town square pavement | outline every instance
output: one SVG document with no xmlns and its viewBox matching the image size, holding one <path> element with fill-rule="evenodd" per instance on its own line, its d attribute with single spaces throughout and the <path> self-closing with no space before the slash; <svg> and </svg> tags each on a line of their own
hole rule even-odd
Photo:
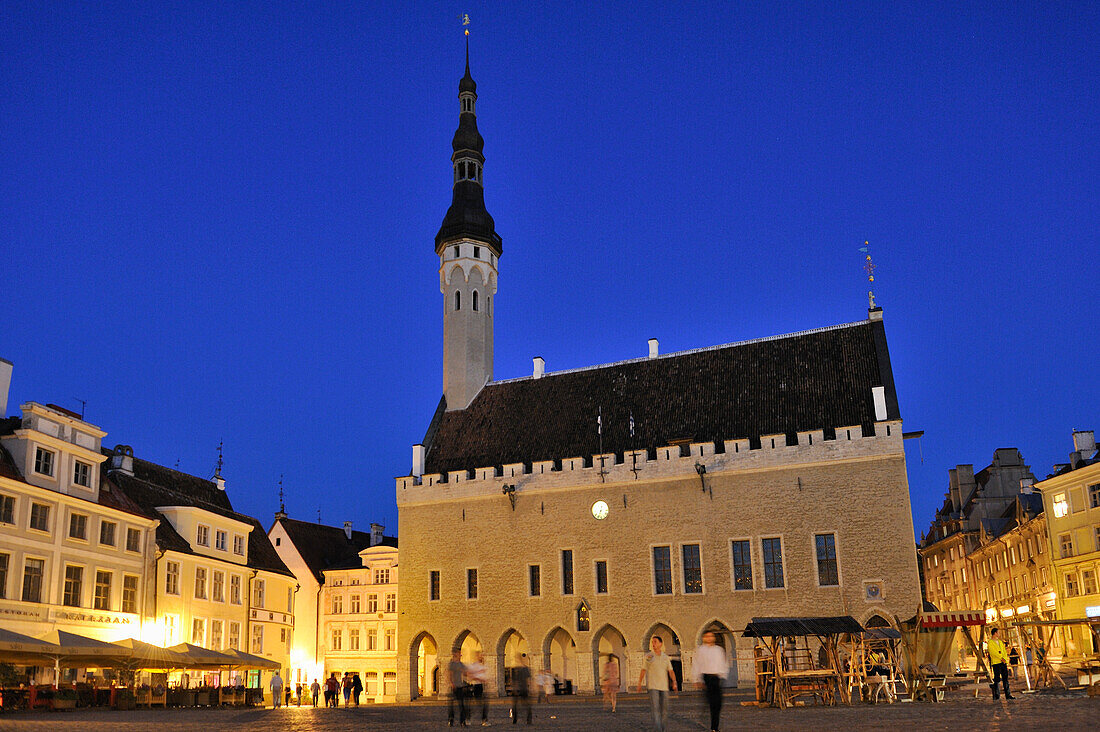
<svg viewBox="0 0 1100 732">
<path fill-rule="evenodd" d="M 723 730 L 811 730 L 888 729 L 892 732 L 983 729 L 1002 730 L 1096 730 L 1100 724 L 1100 697 L 1089 698 L 1081 694 L 1018 694 L 1014 703 L 962 697 L 939 704 L 912 703 L 827 707 L 805 707 L 783 710 L 740 707 L 738 698 L 729 699 L 723 712 Z M 446 706 L 415 704 L 339 709 L 312 708 L 266 709 L 181 709 L 124 711 L 96 710 L 0 714 L 0 729 L 33 732 L 176 732 L 196 730 L 220 730 L 310 732 L 318 731 L 347 732 L 367 730 L 387 732 L 447 729 Z M 623 699 L 614 715 L 596 700 L 537 705 L 533 729 L 561 732 L 635 732 L 652 729 L 647 699 Z M 694 694 L 679 694 L 672 702 L 669 732 L 707 729 L 701 696 Z M 491 726 L 513 728 L 506 705 L 494 704 L 490 709 Z M 480 719 L 475 719 L 471 726 L 480 726 Z"/>
</svg>

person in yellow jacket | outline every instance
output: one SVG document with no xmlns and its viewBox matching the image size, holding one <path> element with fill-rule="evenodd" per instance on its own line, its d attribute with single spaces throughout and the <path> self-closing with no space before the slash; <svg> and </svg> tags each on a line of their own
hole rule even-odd
<svg viewBox="0 0 1100 732">
<path fill-rule="evenodd" d="M 987 652 L 993 673 L 992 688 L 993 700 L 999 700 L 998 680 L 1002 682 L 1005 698 L 1010 700 L 1015 698 L 1009 692 L 1008 671 L 1008 653 L 1005 643 L 998 637 L 999 629 L 993 628 L 990 632 L 990 639 L 987 644 Z"/>
</svg>

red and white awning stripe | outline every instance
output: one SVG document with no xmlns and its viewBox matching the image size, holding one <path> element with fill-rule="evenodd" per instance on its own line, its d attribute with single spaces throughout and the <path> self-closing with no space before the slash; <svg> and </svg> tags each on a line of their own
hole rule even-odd
<svg viewBox="0 0 1100 732">
<path fill-rule="evenodd" d="M 920 616 L 920 626 L 926 628 L 972 626 L 986 624 L 985 614 L 979 611 L 962 611 L 959 612 L 925 613 Z"/>
</svg>

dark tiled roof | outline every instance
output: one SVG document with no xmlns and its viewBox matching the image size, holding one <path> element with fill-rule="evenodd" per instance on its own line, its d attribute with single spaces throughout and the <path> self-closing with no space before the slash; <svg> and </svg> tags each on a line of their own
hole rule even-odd
<svg viewBox="0 0 1100 732">
<path fill-rule="evenodd" d="M 227 494 L 210 481 L 146 461 L 134 458 L 134 476 L 118 471 L 112 471 L 107 475 L 113 490 L 120 491 L 147 515 L 161 519 L 157 531 L 157 544 L 161 549 L 193 554 L 189 542 L 177 533 L 168 520 L 156 510 L 156 506 L 192 506 L 248 524 L 253 527 L 248 540 L 248 567 L 293 576 L 276 552 L 258 519 L 234 511 Z"/>
<path fill-rule="evenodd" d="M 425 439 L 427 473 L 431 473 L 573 457 L 589 457 L 600 451 L 596 414 L 602 409 L 604 453 L 662 447 L 680 440 L 700 442 L 748 438 L 755 441 L 762 435 L 860 425 L 868 432 L 876 420 L 871 387 L 885 386 L 888 419 L 900 419 L 882 320 L 868 321 L 736 344 L 547 375 L 539 379 L 526 378 L 489 383 L 466 409 L 459 411 L 438 410 Z M 630 414 L 634 414 L 635 438 L 629 435 Z"/>
<path fill-rule="evenodd" d="M 353 530 L 350 541 L 342 528 L 286 518 L 276 520 L 281 523 L 302 558 L 313 573 L 319 583 L 323 583 L 323 569 L 360 567 L 359 552 L 371 546 L 371 533 Z M 397 538 L 384 536 L 381 545 L 397 547 Z"/>
<path fill-rule="evenodd" d="M 20 481 L 24 480 L 17 467 L 10 453 L 0 444 L 0 476 Z"/>
</svg>

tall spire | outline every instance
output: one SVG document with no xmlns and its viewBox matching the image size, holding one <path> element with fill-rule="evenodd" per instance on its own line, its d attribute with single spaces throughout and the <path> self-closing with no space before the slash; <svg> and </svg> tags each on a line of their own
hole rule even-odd
<svg viewBox="0 0 1100 732">
<path fill-rule="evenodd" d="M 452 141 L 453 187 L 452 203 L 434 240 L 437 254 L 450 242 L 466 238 L 486 243 L 498 257 L 501 251 L 501 240 L 495 231 L 495 222 L 485 207 L 482 175 L 484 162 L 483 150 L 484 141 L 477 127 L 476 112 L 476 83 L 471 75 L 469 57 L 469 29 L 465 29 L 465 72 L 459 83 L 459 95 L 460 107 L 459 124 Z M 464 25 L 468 23 L 468 18 L 464 17 Z"/>
</svg>

